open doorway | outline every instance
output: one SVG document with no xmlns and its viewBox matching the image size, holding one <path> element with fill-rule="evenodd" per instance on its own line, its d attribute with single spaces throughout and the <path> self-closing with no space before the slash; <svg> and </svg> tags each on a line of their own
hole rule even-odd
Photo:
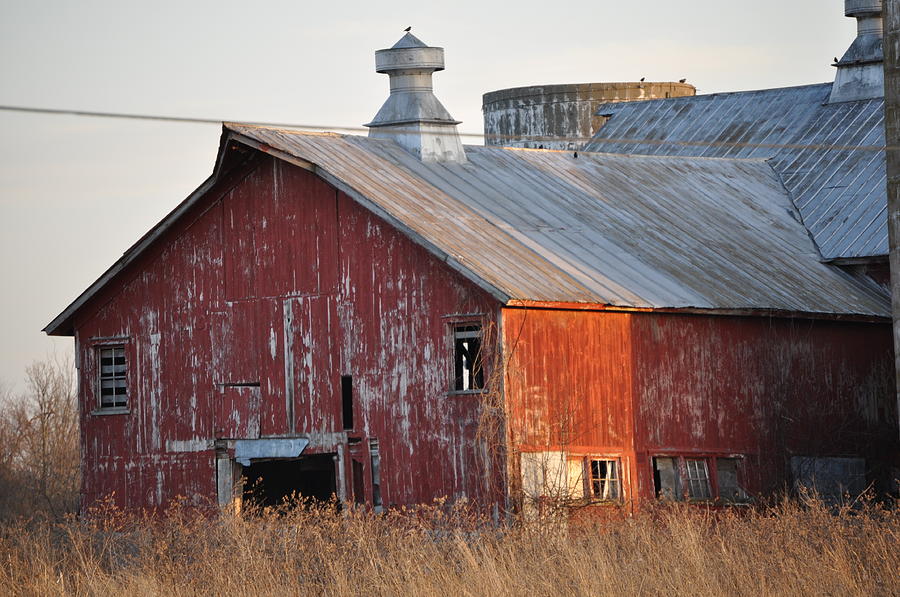
<svg viewBox="0 0 900 597">
<path fill-rule="evenodd" d="M 243 466 L 243 503 L 263 507 L 280 505 L 293 494 L 319 501 L 329 501 L 336 492 L 336 481 L 334 455 L 328 453 L 307 455 L 292 459 L 255 460 L 248 466 Z"/>
</svg>

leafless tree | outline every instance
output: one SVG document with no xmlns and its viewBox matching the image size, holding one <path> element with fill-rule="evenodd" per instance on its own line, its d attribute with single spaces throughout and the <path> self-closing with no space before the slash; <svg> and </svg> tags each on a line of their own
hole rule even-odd
<svg viewBox="0 0 900 597">
<path fill-rule="evenodd" d="M 35 362 L 26 369 L 26 391 L 17 395 L 7 388 L 0 391 L 0 517 L 6 518 L 27 515 L 46 515 L 55 519 L 75 510 L 78 496 L 80 459 L 77 404 L 75 395 L 74 370 L 70 361 L 49 357 L 46 361 Z"/>
</svg>

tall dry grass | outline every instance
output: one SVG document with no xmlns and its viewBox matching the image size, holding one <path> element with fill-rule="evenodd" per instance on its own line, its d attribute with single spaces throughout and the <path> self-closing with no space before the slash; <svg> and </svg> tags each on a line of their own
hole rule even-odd
<svg viewBox="0 0 900 597">
<path fill-rule="evenodd" d="M 97 513 L 94 518 L 55 524 L 22 522 L 0 528 L 0 595 L 354 595 L 437 595 L 443 597 L 462 595 L 746 595 L 751 596 L 842 595 L 900 595 L 900 516 L 897 509 L 868 505 L 860 509 L 835 512 L 815 502 L 802 505 L 786 502 L 740 514 L 727 511 L 713 514 L 697 508 L 676 507 L 604 525 L 568 527 L 547 522 L 492 528 L 459 511 L 438 507 L 376 515 L 361 511 L 336 513 L 323 509 L 295 509 L 285 513 L 207 518 L 177 511 L 155 520 L 135 520 L 113 511 Z"/>
</svg>

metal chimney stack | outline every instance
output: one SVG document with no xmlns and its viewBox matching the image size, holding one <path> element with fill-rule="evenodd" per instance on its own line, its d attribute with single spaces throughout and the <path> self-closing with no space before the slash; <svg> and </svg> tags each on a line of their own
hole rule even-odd
<svg viewBox="0 0 900 597">
<path fill-rule="evenodd" d="M 392 139 L 424 162 L 466 163 L 466 158 L 457 129 L 459 121 L 455 121 L 433 93 L 432 73 L 444 69 L 443 48 L 428 46 L 410 33 L 406 33 L 392 48 L 375 51 L 376 72 L 388 74 L 390 78 L 390 95 L 373 120 L 368 124 L 370 137 Z"/>
<path fill-rule="evenodd" d="M 884 96 L 882 0 L 845 0 L 845 16 L 856 18 L 858 32 L 856 38 L 840 60 L 835 64 L 837 71 L 829 103 L 879 98 Z"/>
</svg>

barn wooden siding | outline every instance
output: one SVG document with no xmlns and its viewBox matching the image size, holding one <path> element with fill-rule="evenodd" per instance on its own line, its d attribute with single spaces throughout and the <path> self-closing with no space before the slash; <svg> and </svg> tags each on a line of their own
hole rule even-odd
<svg viewBox="0 0 900 597">
<path fill-rule="evenodd" d="M 451 326 L 454 321 L 478 319 L 489 329 L 496 323 L 498 303 L 391 227 L 310 172 L 264 156 L 222 179 L 168 232 L 81 311 L 75 325 L 79 357 L 85 506 L 112 493 L 116 504 L 131 508 L 163 507 L 183 495 L 202 505 L 216 503 L 215 439 L 302 435 L 311 440 L 304 454 L 342 452 L 338 483 L 349 478 L 352 458 L 365 464 L 366 494 L 372 499 L 367 439 L 379 440 L 383 504 L 425 502 L 441 496 L 464 497 L 486 504 L 500 501 L 503 464 L 485 457 L 476 441 L 481 395 L 451 395 Z M 124 343 L 128 362 L 129 413 L 98 415 L 96 346 L 105 343 Z M 341 375 L 352 375 L 355 398 L 355 429 L 344 432 L 341 413 Z M 362 440 L 350 449 L 348 435 Z"/>
<path fill-rule="evenodd" d="M 890 325 L 802 319 L 671 314 L 648 312 L 625 313 L 543 309 L 503 308 L 502 322 L 507 369 L 505 379 L 510 441 L 510 479 L 517 482 L 543 454 L 542 468 L 555 474 L 554 454 L 570 460 L 585 455 L 621 458 L 624 504 L 633 509 L 642 499 L 654 499 L 652 456 L 740 456 L 739 480 L 750 493 L 780 489 L 788 485 L 791 455 L 864 456 L 873 476 L 883 475 L 897 449 L 892 401 L 893 376 Z"/>
</svg>

